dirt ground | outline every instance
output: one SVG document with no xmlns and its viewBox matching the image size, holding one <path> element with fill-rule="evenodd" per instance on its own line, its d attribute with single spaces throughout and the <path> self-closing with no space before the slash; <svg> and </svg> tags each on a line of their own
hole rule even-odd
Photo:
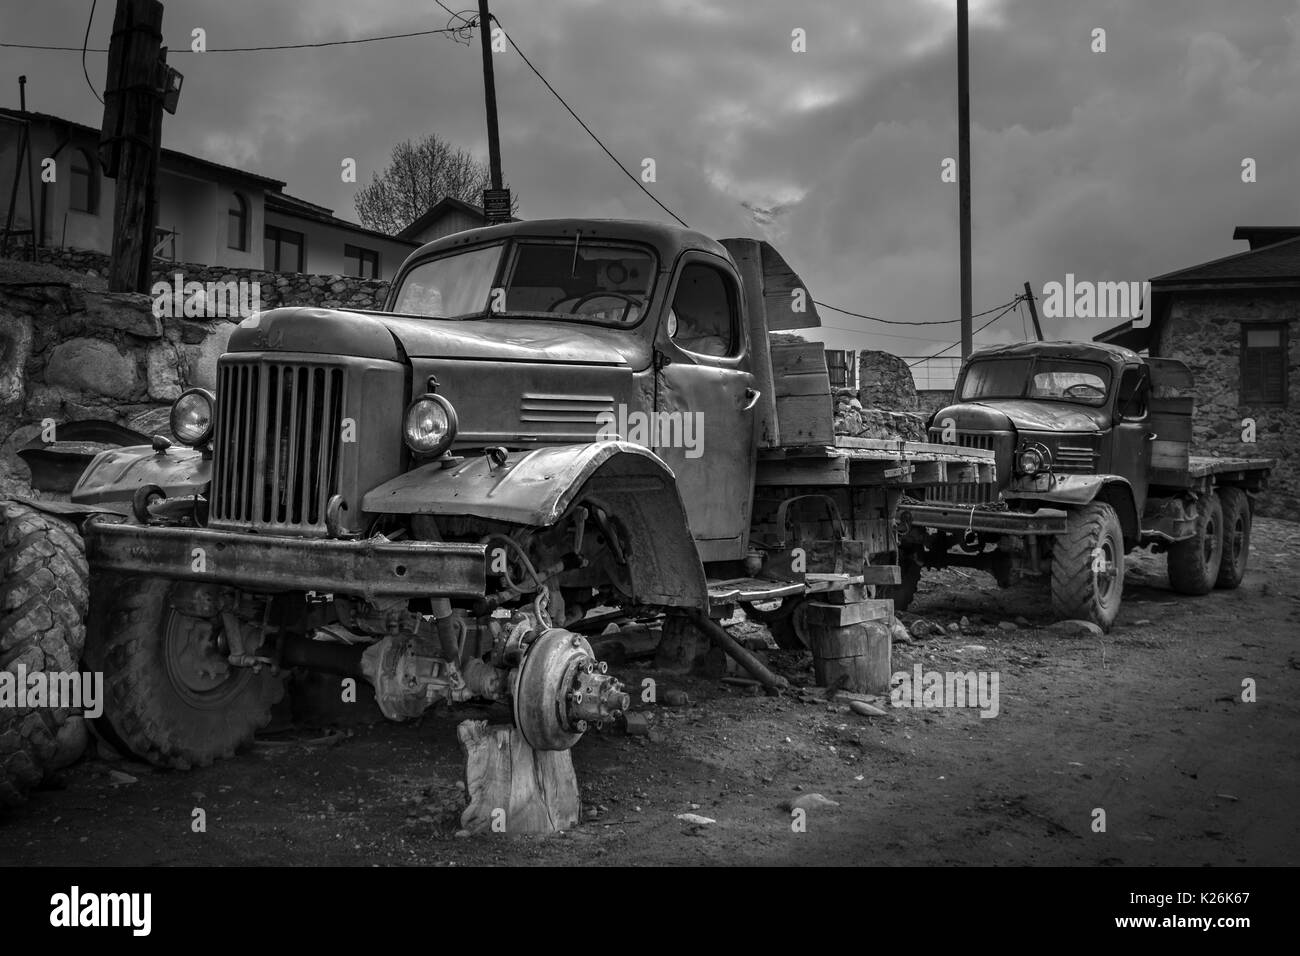
<svg viewBox="0 0 1300 956">
<path fill-rule="evenodd" d="M 649 737 L 589 733 L 572 753 L 585 803 L 583 824 L 564 835 L 457 837 L 463 766 L 454 731 L 458 718 L 493 715 L 467 708 L 402 725 L 383 723 L 351 728 L 331 743 L 305 743 L 321 731 L 304 725 L 270 736 L 236 759 L 196 772 L 161 772 L 133 762 L 85 758 L 0 823 L 0 865 L 394 864 L 421 865 L 548 864 L 893 864 L 1272 865 L 1300 863 L 1300 524 L 1260 518 L 1255 525 L 1251 570 L 1240 590 L 1187 599 L 1169 591 L 1162 556 L 1133 554 L 1118 625 L 1104 638 L 1061 636 L 1041 628 L 1050 620 L 1045 596 L 1029 583 L 1002 591 L 984 574 L 953 571 L 927 575 L 908 621 L 967 622 L 961 631 L 894 645 L 893 670 L 996 671 L 1000 679 L 1000 714 L 983 720 L 976 710 L 889 709 L 887 717 L 863 717 L 825 701 L 765 697 L 712 680 L 673 677 L 652 669 L 620 668 L 630 685 L 647 676 L 690 693 L 689 707 L 645 706 L 653 725 Z M 787 801 L 816 792 L 840 804 L 808 811 L 806 832 L 793 832 Z M 775 655 L 774 662 L 794 683 L 812 684 L 812 671 L 794 655 Z M 191 832 L 194 808 L 206 811 L 207 832 Z M 698 826 L 675 818 L 692 811 L 716 822 Z M 1106 810 L 1106 832 L 1093 832 L 1094 809 Z M 1241 701 L 1246 677 L 1256 684 L 1257 702 Z M 1011 631 L 996 625 L 1019 618 L 1025 623 Z"/>
</svg>

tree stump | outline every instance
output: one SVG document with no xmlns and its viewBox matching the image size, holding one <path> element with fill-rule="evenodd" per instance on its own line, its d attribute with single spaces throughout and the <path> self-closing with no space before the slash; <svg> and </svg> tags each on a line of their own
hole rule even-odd
<svg viewBox="0 0 1300 956">
<path fill-rule="evenodd" d="M 891 666 L 891 635 L 888 621 L 870 621 L 844 626 L 810 625 L 810 632 L 815 678 L 818 685 L 862 693 L 888 695 L 890 686 Z"/>
<path fill-rule="evenodd" d="M 569 751 L 538 751 L 533 749 L 514 726 L 489 726 L 485 720 L 467 720 L 458 725 L 457 736 L 466 755 L 466 782 L 469 804 L 461 816 L 461 827 L 469 832 L 554 833 L 575 826 L 579 818 L 580 800 L 576 776 Z"/>
</svg>

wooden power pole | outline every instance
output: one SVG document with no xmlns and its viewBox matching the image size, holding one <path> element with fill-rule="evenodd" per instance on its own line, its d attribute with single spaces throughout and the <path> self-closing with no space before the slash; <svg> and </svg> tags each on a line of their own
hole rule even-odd
<svg viewBox="0 0 1300 956">
<path fill-rule="evenodd" d="M 1034 327 L 1037 340 L 1041 342 L 1044 338 L 1042 331 L 1036 306 L 1035 299 L 1030 283 L 1027 281 L 1024 285 L 1025 294 L 1030 316 Z"/>
<path fill-rule="evenodd" d="M 960 287 L 961 303 L 961 352 L 963 361 L 969 357 L 973 348 L 972 313 L 970 140 L 969 51 L 968 0 L 957 0 L 958 98 L 959 170 Z"/>
<path fill-rule="evenodd" d="M 497 108 L 492 47 L 492 21 L 487 0 L 478 0 L 479 14 L 479 25 L 483 66 L 485 101 L 487 124 L 491 186 L 484 191 L 484 212 L 488 224 L 504 223 L 511 220 L 511 202 L 509 190 L 503 189 Z"/>
<path fill-rule="evenodd" d="M 150 284 L 154 232 L 156 221 L 157 168 L 161 146 L 165 52 L 161 47 L 163 6 L 158 0 L 118 0 L 109 50 L 104 119 L 101 134 L 100 153 L 106 176 L 116 179 L 109 290 L 147 292 Z"/>
</svg>

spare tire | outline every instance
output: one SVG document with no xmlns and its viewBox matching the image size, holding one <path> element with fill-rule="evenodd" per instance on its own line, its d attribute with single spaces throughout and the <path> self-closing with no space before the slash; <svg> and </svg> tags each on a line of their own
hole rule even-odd
<svg viewBox="0 0 1300 956">
<path fill-rule="evenodd" d="M 14 500 L 0 500 L 0 671 L 13 675 L 5 680 L 13 689 L 21 674 L 77 672 L 84 641 L 88 591 L 88 571 L 82 539 L 72 524 Z M 20 803 L 56 764 L 68 762 L 60 751 L 65 740 L 85 740 L 83 719 L 66 708 L 16 706 L 17 702 L 0 697 L 0 809 Z"/>
</svg>

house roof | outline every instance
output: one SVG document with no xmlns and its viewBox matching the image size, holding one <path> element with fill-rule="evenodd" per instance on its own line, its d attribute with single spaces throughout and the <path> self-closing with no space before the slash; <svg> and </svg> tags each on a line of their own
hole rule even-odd
<svg viewBox="0 0 1300 956">
<path fill-rule="evenodd" d="M 1135 328 L 1130 320 L 1093 336 L 1095 341 L 1118 345 L 1137 350 L 1149 348 L 1166 318 L 1173 298 L 1178 293 L 1215 289 L 1250 290 L 1300 287 L 1300 227 L 1238 227 L 1234 232 L 1234 239 L 1250 241 L 1252 247 L 1245 251 L 1168 273 L 1151 279 L 1151 324 Z"/>
<path fill-rule="evenodd" d="M 432 205 L 427 211 L 398 233 L 398 238 L 412 240 L 432 224 L 449 212 L 458 211 L 474 218 L 483 224 L 487 222 L 484 210 L 480 207 L 449 196 L 447 196 Z"/>
<path fill-rule="evenodd" d="M 1293 237 L 1278 241 L 1153 278 L 1152 285 L 1180 285 L 1188 283 L 1256 282 L 1262 280 L 1300 280 L 1300 229 Z"/>
<path fill-rule="evenodd" d="M 332 210 L 282 192 L 268 192 L 265 197 L 265 204 L 268 211 L 334 226 L 353 232 L 406 246 L 413 249 L 417 247 L 418 243 L 375 230 L 338 218 L 332 214 Z"/>
<path fill-rule="evenodd" d="M 1232 237 L 1236 240 L 1245 240 L 1249 242 L 1251 250 L 1300 236 L 1300 226 L 1237 226 Z"/>
<path fill-rule="evenodd" d="M 210 175 L 216 173 L 226 178 L 233 178 L 255 183 L 270 189 L 279 190 L 286 186 L 285 182 L 163 147 L 161 151 L 161 165 L 165 168 L 195 168 Z M 101 130 L 49 114 L 0 107 L 0 116 L 19 121 L 26 120 L 32 123 L 74 130 L 93 137 L 98 140 Z"/>
</svg>

